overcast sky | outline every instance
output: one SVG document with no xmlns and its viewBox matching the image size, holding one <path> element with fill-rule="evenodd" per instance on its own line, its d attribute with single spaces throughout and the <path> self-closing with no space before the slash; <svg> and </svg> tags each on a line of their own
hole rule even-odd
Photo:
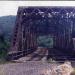
<svg viewBox="0 0 75 75">
<path fill-rule="evenodd" d="M 50 2 L 46 1 L 0 1 L 0 16 L 12 15 L 16 15 L 17 13 L 18 7 L 21 6 L 75 6 L 75 2 L 73 1 L 48 1 Z"/>
</svg>

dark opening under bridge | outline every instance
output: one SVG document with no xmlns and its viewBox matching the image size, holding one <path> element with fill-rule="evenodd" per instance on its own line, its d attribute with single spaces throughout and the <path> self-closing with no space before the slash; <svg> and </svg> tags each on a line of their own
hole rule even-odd
<svg viewBox="0 0 75 75">
<path fill-rule="evenodd" d="M 11 46 L 9 52 L 9 57 L 12 59 L 16 59 L 20 57 L 25 56 L 29 54 L 33 54 L 34 51 L 35 53 L 38 48 L 37 38 L 40 36 L 49 36 L 49 34 L 51 39 L 52 37 L 53 43 L 52 48 L 48 48 L 47 51 L 49 52 L 43 55 L 48 57 L 46 58 L 52 58 L 57 59 L 57 58 L 61 60 L 64 59 L 72 59 L 74 60 L 75 55 L 74 46 L 74 42 L 73 38 L 75 37 L 75 7 L 19 7 L 18 10 L 16 18 L 15 28 L 14 26 L 13 34 L 11 42 Z M 40 52 L 39 55 L 41 55 Z"/>
</svg>

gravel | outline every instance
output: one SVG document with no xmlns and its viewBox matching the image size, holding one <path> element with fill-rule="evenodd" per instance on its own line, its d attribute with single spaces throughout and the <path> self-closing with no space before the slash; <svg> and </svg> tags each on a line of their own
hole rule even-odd
<svg viewBox="0 0 75 75">
<path fill-rule="evenodd" d="M 29 62 L 19 63 L 12 63 L 3 65 L 3 71 L 4 71 L 2 75 L 49 75 L 51 74 L 47 74 L 49 73 L 50 70 L 51 72 L 51 69 L 56 67 L 57 65 L 54 63 L 40 62 L 41 61 L 36 62 L 38 61 L 27 61 Z M 47 72 L 48 70 L 48 73 Z"/>
</svg>

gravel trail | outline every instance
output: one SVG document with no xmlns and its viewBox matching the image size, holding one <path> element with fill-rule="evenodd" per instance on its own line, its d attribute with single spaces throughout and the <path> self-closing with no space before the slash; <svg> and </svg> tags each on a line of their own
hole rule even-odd
<svg viewBox="0 0 75 75">
<path fill-rule="evenodd" d="M 47 72 L 47 70 L 50 70 L 58 65 L 54 64 L 56 63 L 49 64 L 51 63 L 43 62 L 35 62 L 37 61 L 33 62 L 34 61 L 30 62 L 18 63 L 12 63 L 3 65 L 3 74 L 1 75 L 48 75 Z"/>
</svg>

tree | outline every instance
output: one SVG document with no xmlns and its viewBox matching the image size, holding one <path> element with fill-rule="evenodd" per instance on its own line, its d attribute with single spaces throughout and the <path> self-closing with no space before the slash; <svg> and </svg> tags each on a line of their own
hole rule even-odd
<svg viewBox="0 0 75 75">
<path fill-rule="evenodd" d="M 39 36 L 37 40 L 38 46 L 40 46 L 48 48 L 52 48 L 53 46 L 53 38 L 50 38 L 52 37 L 48 35 L 44 36 L 46 35 L 42 36 Z"/>
<path fill-rule="evenodd" d="M 4 60 L 5 59 L 7 55 L 7 51 L 8 45 L 4 37 L 5 37 L 4 33 L 3 33 L 1 34 L 0 35 L 0 60 Z"/>
</svg>

